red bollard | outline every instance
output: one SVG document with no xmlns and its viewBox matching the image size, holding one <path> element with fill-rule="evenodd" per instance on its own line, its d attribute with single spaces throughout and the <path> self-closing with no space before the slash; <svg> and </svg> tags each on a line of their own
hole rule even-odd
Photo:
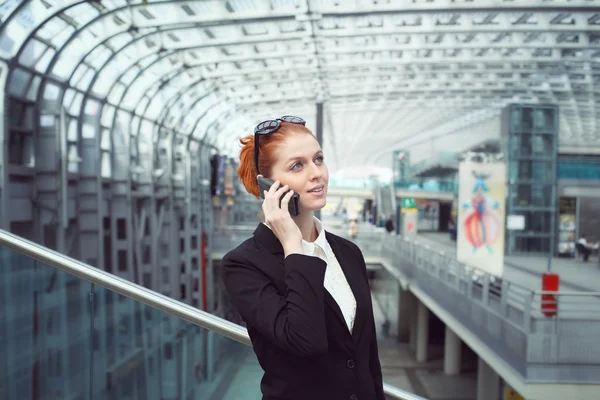
<svg viewBox="0 0 600 400">
<path fill-rule="evenodd" d="M 556 316 L 557 312 L 557 299 L 555 295 L 549 294 L 543 294 L 541 297 L 541 310 L 544 315 L 548 317 Z M 557 292 L 559 289 L 559 275 L 552 273 L 542 273 L 542 290 L 548 292 Z"/>
</svg>

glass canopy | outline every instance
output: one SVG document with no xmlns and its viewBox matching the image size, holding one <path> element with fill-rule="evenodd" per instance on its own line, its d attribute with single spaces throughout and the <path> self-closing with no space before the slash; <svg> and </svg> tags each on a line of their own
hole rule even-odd
<svg viewBox="0 0 600 400">
<path fill-rule="evenodd" d="M 122 135 L 132 138 L 132 155 L 152 150 L 153 144 L 162 139 L 186 138 L 179 143 L 204 142 L 232 154 L 238 150 L 236 138 L 249 133 L 255 122 L 284 113 L 302 115 L 314 125 L 316 102 L 325 104 L 324 140 L 334 170 L 360 164 L 387 166 L 393 149 L 411 149 L 415 163 L 441 151 L 462 151 L 499 136 L 500 110 L 509 103 L 552 103 L 560 106 L 560 145 L 567 148 L 600 146 L 596 107 L 600 94 L 600 14 L 597 1 L 535 0 L 401 0 L 344 2 L 333 0 L 232 0 L 226 1 L 126 0 L 8 0 L 0 2 L 0 57 L 9 67 L 5 90 L 19 108 L 44 124 L 44 117 L 64 108 L 72 142 L 79 136 Z M 17 121 L 22 143 L 27 143 L 28 121 Z M 25 144 L 18 158 L 23 165 L 29 163 Z M 98 117 L 98 125 L 73 122 Z"/>
</svg>

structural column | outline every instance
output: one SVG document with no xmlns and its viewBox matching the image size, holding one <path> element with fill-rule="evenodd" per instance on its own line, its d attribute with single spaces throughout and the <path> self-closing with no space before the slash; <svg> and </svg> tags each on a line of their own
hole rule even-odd
<svg viewBox="0 0 600 400">
<path fill-rule="evenodd" d="M 318 142 L 321 147 L 323 147 L 323 102 L 316 102 L 316 137 Z M 317 209 L 314 213 L 314 217 L 321 219 L 321 211 Z"/>
<path fill-rule="evenodd" d="M 418 300 L 411 292 L 408 297 L 409 311 L 408 309 L 409 331 L 409 348 L 411 351 L 416 352 L 417 334 L 418 336 L 417 325 L 417 316 Z"/>
<path fill-rule="evenodd" d="M 461 363 L 461 341 L 459 337 L 452 331 L 453 330 L 446 325 L 445 336 L 444 366 L 444 373 L 448 375 L 456 375 L 460 373 Z"/>
<path fill-rule="evenodd" d="M 418 300 L 417 319 L 417 329 L 416 358 L 417 362 L 426 362 L 428 357 L 429 316 L 429 311 L 425 305 L 425 304 Z"/>
<path fill-rule="evenodd" d="M 410 337 L 410 321 L 411 305 L 415 305 L 409 300 L 412 295 L 408 290 L 404 290 L 399 286 L 399 291 L 398 318 L 397 337 L 399 342 L 408 342 Z"/>
<path fill-rule="evenodd" d="M 482 358 L 478 358 L 478 371 L 477 394 L 477 400 L 498 400 L 500 388 L 500 377 Z"/>
</svg>

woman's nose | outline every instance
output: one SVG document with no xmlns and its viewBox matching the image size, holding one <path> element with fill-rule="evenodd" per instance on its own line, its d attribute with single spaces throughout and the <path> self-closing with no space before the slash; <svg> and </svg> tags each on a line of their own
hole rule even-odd
<svg viewBox="0 0 600 400">
<path fill-rule="evenodd" d="M 323 176 L 323 172 L 320 166 L 315 164 L 316 163 L 312 163 L 311 166 L 311 178 L 314 179 L 319 179 Z"/>
</svg>

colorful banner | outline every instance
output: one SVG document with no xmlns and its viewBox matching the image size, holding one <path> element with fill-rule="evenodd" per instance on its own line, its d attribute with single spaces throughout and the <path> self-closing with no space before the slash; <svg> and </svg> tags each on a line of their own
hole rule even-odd
<svg viewBox="0 0 600 400">
<path fill-rule="evenodd" d="M 506 168 L 504 163 L 480 163 L 464 162 L 459 165 L 459 192 L 457 254 L 457 260 L 496 276 L 503 276 L 505 223 L 505 200 Z"/>
</svg>

